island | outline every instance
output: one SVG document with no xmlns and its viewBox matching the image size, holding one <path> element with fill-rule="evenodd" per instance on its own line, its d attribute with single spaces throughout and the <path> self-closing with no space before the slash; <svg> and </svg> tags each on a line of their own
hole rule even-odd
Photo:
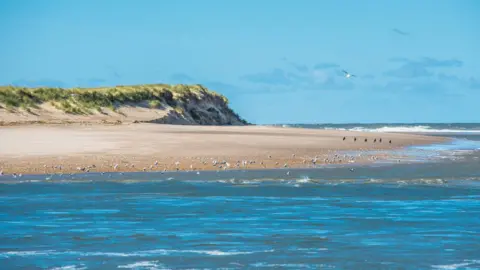
<svg viewBox="0 0 480 270">
<path fill-rule="evenodd" d="M 151 84 L 147 85 L 117 86 L 96 88 L 72 88 L 68 89 L 43 87 L 31 88 L 8 86 L 0 87 L 0 174 L 41 174 L 64 173 L 154 171 L 184 171 L 295 168 L 316 168 L 323 165 L 368 163 L 393 158 L 389 150 L 415 145 L 442 142 L 445 138 L 405 134 L 395 134 L 280 127 L 250 124 L 231 109 L 227 98 L 200 85 L 183 85 Z"/>
</svg>

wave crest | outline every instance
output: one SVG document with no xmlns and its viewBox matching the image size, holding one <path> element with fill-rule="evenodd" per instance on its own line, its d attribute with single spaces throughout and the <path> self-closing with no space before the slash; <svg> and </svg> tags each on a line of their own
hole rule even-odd
<svg viewBox="0 0 480 270">
<path fill-rule="evenodd" d="M 0 253 L 0 257 L 8 258 L 16 256 L 20 257 L 39 256 L 51 256 L 66 255 L 86 257 L 98 256 L 111 257 L 146 257 L 162 255 L 169 255 L 177 253 L 186 253 L 199 254 L 213 256 L 226 256 L 245 255 L 257 253 L 264 253 L 273 252 L 273 250 L 245 251 L 240 251 L 234 250 L 230 251 L 210 250 L 177 250 L 158 249 L 154 250 L 137 251 L 129 252 L 90 252 L 68 251 L 42 250 L 44 251 L 9 251 Z"/>
<path fill-rule="evenodd" d="M 356 127 L 347 129 L 351 131 L 372 132 L 380 132 L 403 133 L 480 133 L 480 130 L 453 129 L 435 129 L 430 126 L 422 125 L 416 126 L 387 126 L 376 128 Z"/>
</svg>

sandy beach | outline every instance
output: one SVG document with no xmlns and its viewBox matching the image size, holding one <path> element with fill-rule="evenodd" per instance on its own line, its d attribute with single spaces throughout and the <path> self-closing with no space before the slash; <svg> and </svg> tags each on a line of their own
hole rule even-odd
<svg viewBox="0 0 480 270">
<path fill-rule="evenodd" d="M 51 173 L 147 171 L 248 169 L 271 168 L 306 168 L 326 164 L 371 162 L 385 157 L 379 156 L 374 157 L 367 155 L 353 157 L 338 152 L 348 150 L 357 150 L 362 151 L 400 148 L 405 146 L 441 142 L 444 138 L 412 135 L 371 133 L 257 126 L 191 126 L 144 124 L 125 124 L 119 125 L 36 125 L 4 127 L 0 128 L 0 169 L 5 174 L 34 174 Z"/>
</svg>

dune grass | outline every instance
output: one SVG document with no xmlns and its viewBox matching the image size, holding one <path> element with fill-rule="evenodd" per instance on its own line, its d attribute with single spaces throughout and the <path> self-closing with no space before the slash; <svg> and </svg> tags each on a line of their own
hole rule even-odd
<svg viewBox="0 0 480 270">
<path fill-rule="evenodd" d="M 0 87 L 0 105 L 10 111 L 20 108 L 28 111 L 32 108 L 38 108 L 40 104 L 48 103 L 65 112 L 71 114 L 91 114 L 94 110 L 101 111 L 102 108 L 109 108 L 113 110 L 119 106 L 124 105 L 133 105 L 142 102 L 148 102 L 148 106 L 152 108 L 159 108 L 164 104 L 173 107 L 177 107 L 183 103 L 188 102 L 193 100 L 198 101 L 205 98 L 213 98 L 228 104 L 228 99 L 222 95 L 209 90 L 201 85 L 182 85 L 153 84 L 149 85 L 120 86 L 96 88 L 71 88 L 67 89 L 42 87 L 38 88 L 30 88 L 10 86 L 4 86 Z"/>
<path fill-rule="evenodd" d="M 150 108 L 160 108 L 162 105 L 162 103 L 158 100 L 150 100 L 148 104 Z"/>
</svg>

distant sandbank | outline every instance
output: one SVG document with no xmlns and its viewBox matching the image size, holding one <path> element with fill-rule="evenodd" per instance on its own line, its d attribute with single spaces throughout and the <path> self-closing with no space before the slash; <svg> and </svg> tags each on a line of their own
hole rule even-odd
<svg viewBox="0 0 480 270">
<path fill-rule="evenodd" d="M 444 142 L 445 138 L 404 134 L 370 133 L 361 132 L 253 126 L 200 126 L 145 124 L 104 125 L 35 125 L 0 127 L 0 170 L 5 174 L 27 174 L 93 172 L 170 171 L 180 170 L 187 171 L 280 168 L 305 168 L 331 164 L 365 163 L 383 159 L 388 156 L 373 156 L 365 151 L 395 149 L 408 146 Z M 360 156 L 350 156 L 340 151 L 353 150 L 366 153 Z"/>
</svg>

